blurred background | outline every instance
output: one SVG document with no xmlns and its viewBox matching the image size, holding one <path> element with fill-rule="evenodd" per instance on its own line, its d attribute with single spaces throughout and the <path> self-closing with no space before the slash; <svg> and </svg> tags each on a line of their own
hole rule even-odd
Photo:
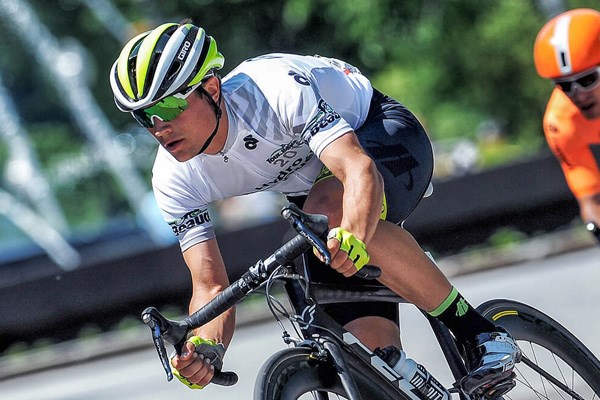
<svg viewBox="0 0 600 400">
<path fill-rule="evenodd" d="M 577 221 L 576 208 L 543 138 L 541 120 L 552 85 L 536 75 L 531 53 L 537 32 L 550 17 L 569 8 L 598 6 L 597 0 L 277 0 L 183 0 L 168 2 L 145 0 L 0 0 L 0 265 L 1 329 L 2 351 L 23 340 L 29 344 L 45 334 L 59 340 L 76 336 L 82 326 L 112 327 L 115 323 L 108 315 L 136 314 L 148 302 L 185 305 L 189 296 L 188 277 L 173 236 L 159 214 L 151 194 L 150 173 L 157 144 L 130 116 L 115 109 L 107 75 L 123 44 L 134 35 L 162 23 L 190 17 L 214 37 L 226 59 L 223 76 L 244 59 L 269 52 L 288 52 L 334 56 L 358 66 L 377 88 L 408 106 L 427 127 L 436 153 L 435 180 L 441 201 L 414 218 L 415 231 L 432 251 L 442 255 L 462 251 L 466 245 L 489 244 L 490 237 L 519 237 L 567 227 Z M 229 259 L 233 265 L 265 255 L 243 248 L 266 225 L 271 235 L 283 199 L 266 193 L 213 205 L 212 214 L 224 247 L 235 252 Z M 475 213 L 491 215 L 477 206 L 489 200 L 515 206 L 496 218 L 494 226 L 468 243 L 444 242 L 441 238 L 456 238 Z M 519 230 L 515 216 L 532 213 L 524 205 L 555 217 Z M 522 176 L 525 169 L 533 180 L 516 187 L 495 185 L 494 177 Z M 431 221 L 430 216 L 454 215 L 452 233 Z M 544 206 L 552 201 L 560 201 L 563 208 Z M 533 161 L 550 170 L 527 167 Z M 512 196 L 527 196 L 513 203 Z M 472 200 L 481 195 L 486 201 Z"/>
</svg>

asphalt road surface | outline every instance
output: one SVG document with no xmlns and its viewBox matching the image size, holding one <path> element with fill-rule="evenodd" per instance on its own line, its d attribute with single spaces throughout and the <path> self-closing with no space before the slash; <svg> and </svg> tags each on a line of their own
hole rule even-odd
<svg viewBox="0 0 600 400">
<path fill-rule="evenodd" d="M 238 384 L 228 389 L 212 385 L 201 391 L 191 391 L 175 381 L 167 383 L 153 347 L 70 366 L 36 372 L 0 381 L 0 398 L 7 400 L 75 400 L 118 399 L 141 400 L 186 399 L 239 400 L 252 398 L 253 385 L 260 366 L 274 351 L 284 348 L 279 327 L 275 322 L 242 328 L 237 331 L 225 361 L 226 368 L 236 371 L 240 377 Z M 566 254 L 549 259 L 530 262 L 455 278 L 453 282 L 473 305 L 492 298 L 508 298 L 527 303 L 549 314 L 569 329 L 599 357 L 600 353 L 598 306 L 600 299 L 600 249 L 594 248 L 588 250 Z M 423 364 L 443 383 L 449 383 L 449 373 L 443 365 L 438 348 L 421 315 L 410 306 L 403 305 L 401 315 L 404 348 L 409 355 Z"/>
</svg>

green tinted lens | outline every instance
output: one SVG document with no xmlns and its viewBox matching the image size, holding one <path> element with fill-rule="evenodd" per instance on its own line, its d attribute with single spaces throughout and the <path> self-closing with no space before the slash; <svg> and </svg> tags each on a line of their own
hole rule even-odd
<svg viewBox="0 0 600 400">
<path fill-rule="evenodd" d="M 143 110 L 151 122 L 154 116 L 158 117 L 160 120 L 168 122 L 172 120 L 178 116 L 188 107 L 188 103 L 186 99 L 172 96 L 163 99 L 157 103 L 150 107 Z"/>
<path fill-rule="evenodd" d="M 153 123 L 151 119 L 147 116 L 143 110 L 133 110 L 135 111 L 131 111 L 131 114 L 136 121 L 143 127 L 147 128 L 151 128 L 153 127 Z"/>
</svg>

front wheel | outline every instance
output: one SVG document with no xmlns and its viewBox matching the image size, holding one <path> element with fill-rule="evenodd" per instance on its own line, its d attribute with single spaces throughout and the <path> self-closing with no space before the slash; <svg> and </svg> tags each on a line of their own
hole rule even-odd
<svg viewBox="0 0 600 400">
<path fill-rule="evenodd" d="M 491 300 L 478 307 L 479 312 L 496 325 L 506 328 L 517 342 L 523 354 L 523 361 L 516 365 L 517 386 L 507 394 L 504 398 L 517 399 L 533 398 L 540 399 L 600 399 L 600 362 L 576 337 L 560 324 L 545 314 L 525 304 L 510 300 Z"/>
<path fill-rule="evenodd" d="M 313 357 L 314 350 L 303 347 L 296 347 L 282 350 L 270 357 L 258 373 L 254 395 L 255 400 L 301 400 L 315 399 L 319 400 L 334 399 L 348 399 L 335 368 L 331 362 L 318 360 Z M 394 400 L 399 397 L 389 394 L 381 393 L 376 383 L 369 377 L 369 373 L 358 366 L 350 364 L 349 367 L 363 399 Z"/>
</svg>

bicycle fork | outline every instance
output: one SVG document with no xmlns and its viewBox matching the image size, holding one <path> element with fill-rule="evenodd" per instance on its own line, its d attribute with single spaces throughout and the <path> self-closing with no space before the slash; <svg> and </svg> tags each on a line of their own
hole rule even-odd
<svg viewBox="0 0 600 400">
<path fill-rule="evenodd" d="M 359 392 L 355 381 L 351 374 L 343 355 L 343 353 L 337 343 L 325 339 L 322 344 L 324 348 L 329 354 L 333 360 L 337 372 L 345 391 L 348 395 L 350 400 L 361 400 L 361 396 Z"/>
</svg>

